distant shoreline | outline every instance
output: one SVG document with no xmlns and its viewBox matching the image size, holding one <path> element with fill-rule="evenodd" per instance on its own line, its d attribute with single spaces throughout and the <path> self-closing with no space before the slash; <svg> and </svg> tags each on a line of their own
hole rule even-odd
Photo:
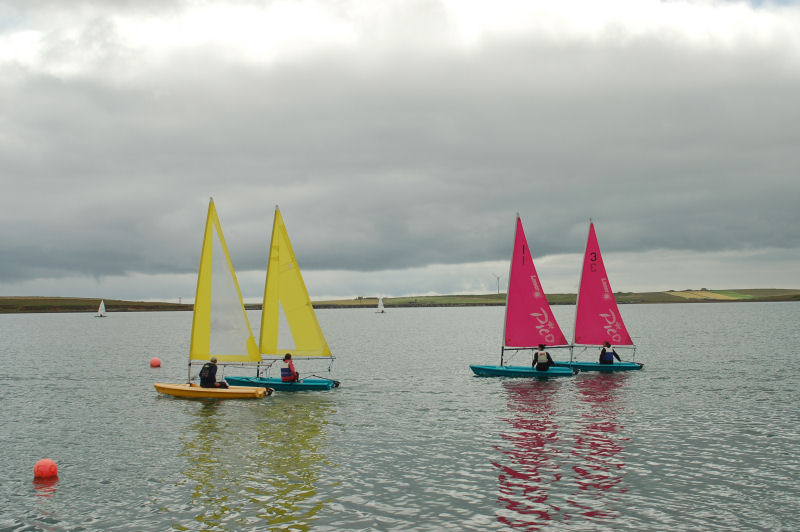
<svg viewBox="0 0 800 532">
<path fill-rule="evenodd" d="M 800 301 L 800 289 L 754 289 L 714 290 L 702 289 L 658 292 L 616 292 L 615 296 L 618 304 L 699 303 L 742 302 L 771 302 Z M 0 314 L 25 313 L 96 313 L 101 299 L 94 298 L 40 297 L 0 297 Z M 423 296 L 383 298 L 385 308 L 491 306 L 505 306 L 505 293 L 495 294 Z M 163 302 L 151 302 L 104 299 L 107 312 L 191 311 L 194 305 Z M 315 309 L 377 308 L 377 297 L 363 297 L 344 300 L 312 301 Z M 575 305 L 576 294 L 547 294 L 550 305 Z M 260 310 L 261 304 L 245 304 L 247 310 Z"/>
</svg>

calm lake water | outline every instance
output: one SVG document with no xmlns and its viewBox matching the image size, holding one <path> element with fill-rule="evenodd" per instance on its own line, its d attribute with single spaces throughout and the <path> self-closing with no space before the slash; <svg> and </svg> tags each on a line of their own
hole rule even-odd
<svg viewBox="0 0 800 532">
<path fill-rule="evenodd" d="M 119 313 L 102 320 L 87 314 L 0 315 L 0 395 L 0 472 L 0 530 L 500 530 L 504 529 L 637 530 L 800 530 L 800 421 L 798 365 L 800 303 L 622 305 L 622 314 L 639 347 L 635 360 L 645 362 L 645 370 L 626 374 L 584 373 L 572 378 L 539 381 L 472 377 L 469 363 L 497 364 L 503 324 L 502 307 L 391 309 L 381 316 L 372 310 L 319 310 L 318 317 L 337 358 L 332 371 L 343 387 L 328 392 L 284 393 L 256 401 L 192 401 L 157 395 L 153 381 L 185 381 L 191 313 Z M 32 465 L 45 456 L 59 463 L 59 479 L 53 483 L 33 482 Z M 574 307 L 557 305 L 556 316 L 569 337 Z M 151 369 L 147 363 L 153 355 L 163 359 L 162 369 Z M 512 362 L 529 363 L 530 355 L 520 355 Z M 312 372 L 300 361 L 298 371 Z"/>
</svg>

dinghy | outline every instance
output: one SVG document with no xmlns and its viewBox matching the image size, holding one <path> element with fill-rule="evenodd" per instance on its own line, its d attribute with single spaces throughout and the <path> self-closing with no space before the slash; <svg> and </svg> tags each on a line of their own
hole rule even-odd
<svg viewBox="0 0 800 532">
<path fill-rule="evenodd" d="M 170 384 L 166 383 L 154 383 L 156 390 L 160 393 L 185 398 L 208 399 L 210 398 L 221 399 L 263 398 L 266 394 L 266 390 L 264 387 L 244 386 L 230 386 L 227 388 L 203 388 L 195 383 Z"/>
<path fill-rule="evenodd" d="M 234 384 L 241 386 L 261 387 L 260 389 L 264 389 L 263 387 L 270 387 L 277 391 L 324 391 L 339 386 L 339 382 L 332 379 L 318 378 L 302 378 L 296 382 L 284 382 L 279 378 L 265 377 L 228 376 L 225 380 L 230 384 Z"/>
<path fill-rule="evenodd" d="M 378 301 L 378 305 L 377 308 L 376 313 L 385 313 L 385 309 L 383 301 L 383 297 L 380 297 Z"/>
<path fill-rule="evenodd" d="M 105 303 L 104 305 L 104 300 L 101 300 L 100 304 L 99 305 L 97 313 L 96 312 L 95 317 L 107 317 Z"/>
<path fill-rule="evenodd" d="M 533 366 L 512 366 L 502 365 L 498 366 L 488 365 L 470 365 L 471 370 L 478 376 L 485 377 L 533 377 L 544 378 L 560 376 L 571 376 L 577 372 L 567 367 L 552 367 L 546 371 L 537 371 Z"/>
<path fill-rule="evenodd" d="M 292 354 L 292 361 L 327 361 L 329 375 L 334 358 L 318 321 L 295 256 L 279 207 L 276 206 L 271 239 L 262 310 L 259 350 L 261 358 L 255 377 L 228 376 L 225 381 L 232 385 L 267 386 L 281 391 L 326 390 L 339 386 L 339 381 L 315 375 L 307 375 L 304 370 L 300 372 L 300 380 L 296 382 L 283 382 L 279 376 L 273 378 L 268 374 L 276 364 L 280 364 L 285 354 Z M 286 323 L 291 335 L 291 341 L 279 337 L 281 322 Z"/>
<path fill-rule="evenodd" d="M 632 348 L 635 357 L 635 347 L 621 316 L 608 278 L 598 243 L 593 223 L 590 219 L 590 224 L 576 304 L 576 319 L 570 357 L 570 361 L 556 361 L 556 366 L 573 368 L 582 371 L 624 371 L 641 369 L 643 364 L 631 361 L 615 361 L 611 364 L 602 364 L 596 361 L 588 362 L 574 360 L 572 351 L 573 347 L 583 347 L 583 352 L 592 347 L 596 349 L 592 353 L 598 353 L 605 341 L 609 342 L 614 347 Z"/>
<path fill-rule="evenodd" d="M 470 365 L 471 370 L 478 376 L 535 377 L 571 376 L 578 372 L 572 368 L 552 366 L 546 371 L 538 371 L 532 366 L 506 365 L 504 358 L 506 351 L 517 353 L 527 351 L 534 351 L 539 344 L 545 344 L 548 349 L 555 347 L 568 347 L 565 337 L 556 321 L 538 278 L 519 214 L 517 213 L 514 243 L 510 267 L 504 327 L 504 340 L 501 346 L 500 366 Z"/>
<path fill-rule="evenodd" d="M 240 289 L 225 241 L 212 197 L 209 204 L 198 276 L 198 281 L 194 306 L 188 368 L 188 382 L 183 384 L 155 383 L 155 388 L 159 393 L 186 398 L 219 399 L 262 398 L 266 392 L 264 386 L 233 386 L 229 388 L 204 388 L 192 383 L 192 366 L 204 364 L 214 356 L 221 362 L 260 363 L 260 357 L 244 307 Z"/>
</svg>

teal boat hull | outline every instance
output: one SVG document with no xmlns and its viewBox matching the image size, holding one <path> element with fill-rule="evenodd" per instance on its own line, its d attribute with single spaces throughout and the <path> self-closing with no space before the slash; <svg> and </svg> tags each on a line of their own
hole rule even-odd
<svg viewBox="0 0 800 532">
<path fill-rule="evenodd" d="M 582 372 L 587 371 L 597 371 L 606 372 L 625 371 L 638 370 L 642 369 L 644 364 L 633 362 L 616 362 L 613 364 L 602 364 L 594 362 L 581 362 L 575 361 L 571 362 L 567 361 L 555 361 L 556 367 L 571 368 L 577 369 Z"/>
<path fill-rule="evenodd" d="M 546 371 L 538 371 L 530 366 L 508 366 L 486 365 L 470 365 L 471 370 L 478 376 L 485 377 L 534 377 L 538 378 L 555 377 L 566 377 L 573 376 L 577 371 L 572 368 L 566 367 L 552 367 Z"/>
<path fill-rule="evenodd" d="M 304 378 L 297 382 L 284 382 L 278 378 L 266 378 L 229 376 L 224 379 L 229 385 L 240 386 L 263 387 L 270 387 L 277 391 L 324 391 L 339 386 L 340 382 L 331 379 L 309 378 Z"/>
</svg>

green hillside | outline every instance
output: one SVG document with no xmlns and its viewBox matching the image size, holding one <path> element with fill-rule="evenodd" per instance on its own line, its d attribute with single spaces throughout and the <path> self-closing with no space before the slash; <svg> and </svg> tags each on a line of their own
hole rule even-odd
<svg viewBox="0 0 800 532">
<path fill-rule="evenodd" d="M 96 312 L 100 303 L 100 299 L 92 298 L 29 297 L 0 297 L 0 313 L 42 313 L 65 312 Z M 158 302 L 148 302 L 105 299 L 106 312 L 156 311 L 173 310 L 191 310 L 193 305 Z"/>
<path fill-rule="evenodd" d="M 712 290 L 703 289 L 675 291 L 634 293 L 630 292 L 618 292 L 614 295 L 619 304 L 635 304 L 740 301 L 800 301 L 800 290 L 792 289 L 758 289 Z M 419 296 L 383 299 L 385 307 L 442 306 L 450 306 L 505 305 L 505 293 L 499 294 L 463 295 Z M 313 301 L 314 308 L 361 308 L 377 306 L 378 297 L 365 297 L 346 300 Z M 556 293 L 546 295 L 550 305 L 575 304 L 576 294 Z"/>
<path fill-rule="evenodd" d="M 778 289 L 688 290 L 656 292 L 617 292 L 615 296 L 619 304 L 743 302 L 757 302 L 800 301 L 800 289 Z M 0 297 L 0 313 L 96 312 L 101 300 L 94 298 L 24 297 Z M 473 295 L 445 295 L 384 298 L 384 307 L 489 306 L 501 306 L 505 304 L 505 293 Z M 192 304 L 183 304 L 105 299 L 106 310 L 110 313 L 119 312 L 192 310 Z M 377 308 L 378 297 L 360 297 L 343 300 L 313 301 L 314 308 Z M 576 294 L 557 293 L 546 295 L 552 305 L 575 304 Z M 259 304 L 246 304 L 249 310 L 261 309 Z"/>
</svg>

